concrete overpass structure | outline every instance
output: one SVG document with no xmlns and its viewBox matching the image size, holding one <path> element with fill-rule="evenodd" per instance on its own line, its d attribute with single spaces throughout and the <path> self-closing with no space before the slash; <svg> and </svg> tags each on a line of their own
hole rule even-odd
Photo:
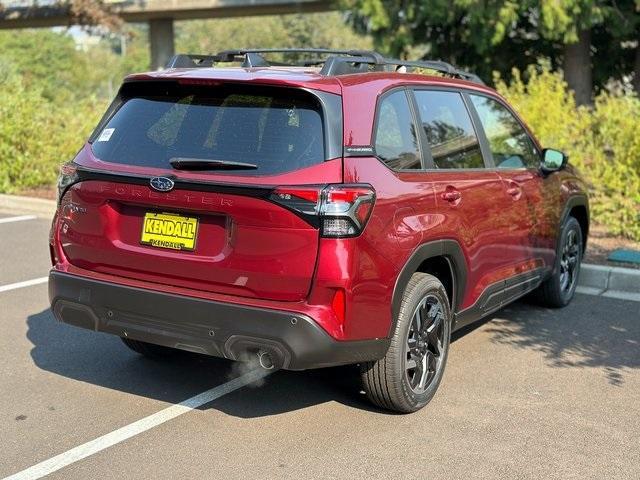
<svg viewBox="0 0 640 480">
<path fill-rule="evenodd" d="M 162 68 L 174 53 L 174 40 L 173 21 L 179 20 L 214 18 L 327 11 L 332 9 L 332 0 L 103 0 L 107 5 L 126 22 L 149 22 L 149 42 L 151 53 L 151 69 Z M 67 0 L 0 0 L 0 29 L 35 28 L 72 25 L 73 21 Z"/>
</svg>

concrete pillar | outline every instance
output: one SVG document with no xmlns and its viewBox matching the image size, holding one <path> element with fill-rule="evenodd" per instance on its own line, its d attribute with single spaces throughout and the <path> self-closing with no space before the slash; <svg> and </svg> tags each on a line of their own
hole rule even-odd
<svg viewBox="0 0 640 480">
<path fill-rule="evenodd" d="M 153 19 L 149 21 L 149 39 L 151 63 L 151 69 L 156 70 L 164 68 L 168 61 L 174 54 L 174 38 L 173 19 L 169 18 L 163 18 L 161 19 Z"/>
</svg>

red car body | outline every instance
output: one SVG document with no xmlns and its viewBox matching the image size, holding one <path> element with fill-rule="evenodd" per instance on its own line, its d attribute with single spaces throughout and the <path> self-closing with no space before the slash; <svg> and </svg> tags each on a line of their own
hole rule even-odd
<svg viewBox="0 0 640 480">
<path fill-rule="evenodd" d="M 228 342 L 237 335 L 246 340 L 244 348 L 273 346 L 283 368 L 300 369 L 373 360 L 384 355 L 407 280 L 416 270 L 438 274 L 449 293 L 456 329 L 476 320 L 537 287 L 554 269 L 559 230 L 564 217 L 570 214 L 579 220 L 587 238 L 588 206 L 584 183 L 571 166 L 546 175 L 540 168 L 393 171 L 371 152 L 379 102 L 388 92 L 406 88 L 435 89 L 480 93 L 508 106 L 507 102 L 489 87 L 457 79 L 386 72 L 331 76 L 288 68 L 200 69 L 173 70 L 129 76 L 124 83 L 168 81 L 214 89 L 223 84 L 265 85 L 323 92 L 340 98 L 342 113 L 341 151 L 335 157 L 307 168 L 267 176 L 211 171 L 185 171 L 107 162 L 97 157 L 87 142 L 67 169 L 79 178 L 64 188 L 51 234 L 52 268 L 50 294 L 55 316 L 68 323 L 153 343 L 232 358 L 241 356 Z M 190 322 L 190 310 L 170 320 L 160 312 L 132 312 L 117 292 L 95 293 L 99 285 L 126 287 L 128 292 L 153 292 L 176 299 L 197 299 L 217 305 L 241 307 L 259 317 L 265 312 L 277 312 L 290 329 L 301 319 L 318 325 L 332 347 L 319 351 L 308 345 L 314 340 L 291 339 L 279 330 L 234 331 L 243 317 L 232 314 L 221 323 Z M 375 201 L 362 233 L 348 238 L 322 238 L 317 226 L 259 192 L 298 187 L 321 194 L 326 185 L 363 185 L 375 191 Z M 143 216 L 148 210 L 187 213 L 199 217 L 196 251 L 173 251 L 139 244 Z M 176 187 L 166 194 L 149 186 L 151 177 L 171 177 Z"/>
</svg>

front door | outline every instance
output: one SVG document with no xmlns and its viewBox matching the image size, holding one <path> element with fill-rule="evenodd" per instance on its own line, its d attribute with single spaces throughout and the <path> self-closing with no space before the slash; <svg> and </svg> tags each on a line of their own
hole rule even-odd
<svg viewBox="0 0 640 480">
<path fill-rule="evenodd" d="M 470 101 L 477 113 L 491 153 L 492 160 L 502 180 L 504 205 L 503 218 L 508 221 L 509 237 L 509 248 L 513 249 L 517 262 L 510 276 L 517 277 L 508 288 L 507 297 L 517 296 L 537 281 L 536 274 L 540 275 L 540 268 L 553 262 L 553 245 L 548 244 L 541 233 L 544 228 L 545 204 L 543 193 L 543 180 L 540 169 L 540 153 L 528 133 L 511 111 L 496 99 L 478 94 L 469 94 Z"/>
<path fill-rule="evenodd" d="M 510 200 L 504 197 L 502 180 L 496 170 L 488 167 L 482 152 L 476 129 L 462 94 L 456 91 L 416 89 L 414 93 L 422 127 L 423 142 L 427 145 L 426 152 L 429 178 L 433 181 L 444 237 L 458 239 L 466 257 L 468 270 L 465 293 L 461 309 L 473 306 L 483 312 L 488 312 L 500 307 L 505 280 L 517 259 L 515 252 L 508 248 L 511 234 L 508 224 L 504 221 L 503 212 Z"/>
</svg>

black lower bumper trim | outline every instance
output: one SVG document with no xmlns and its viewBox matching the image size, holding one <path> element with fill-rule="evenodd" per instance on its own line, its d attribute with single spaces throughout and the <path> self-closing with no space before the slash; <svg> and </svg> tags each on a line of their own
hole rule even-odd
<svg viewBox="0 0 640 480">
<path fill-rule="evenodd" d="M 229 304 L 120 285 L 53 271 L 49 275 L 49 296 L 54 314 L 58 320 L 72 325 L 155 344 L 236 360 L 246 353 L 261 350 L 269 352 L 283 369 L 298 370 L 356 363 L 380 359 L 385 355 L 389 344 L 388 339 L 382 339 L 344 342 L 333 339 L 310 317 L 298 313 Z"/>
</svg>

